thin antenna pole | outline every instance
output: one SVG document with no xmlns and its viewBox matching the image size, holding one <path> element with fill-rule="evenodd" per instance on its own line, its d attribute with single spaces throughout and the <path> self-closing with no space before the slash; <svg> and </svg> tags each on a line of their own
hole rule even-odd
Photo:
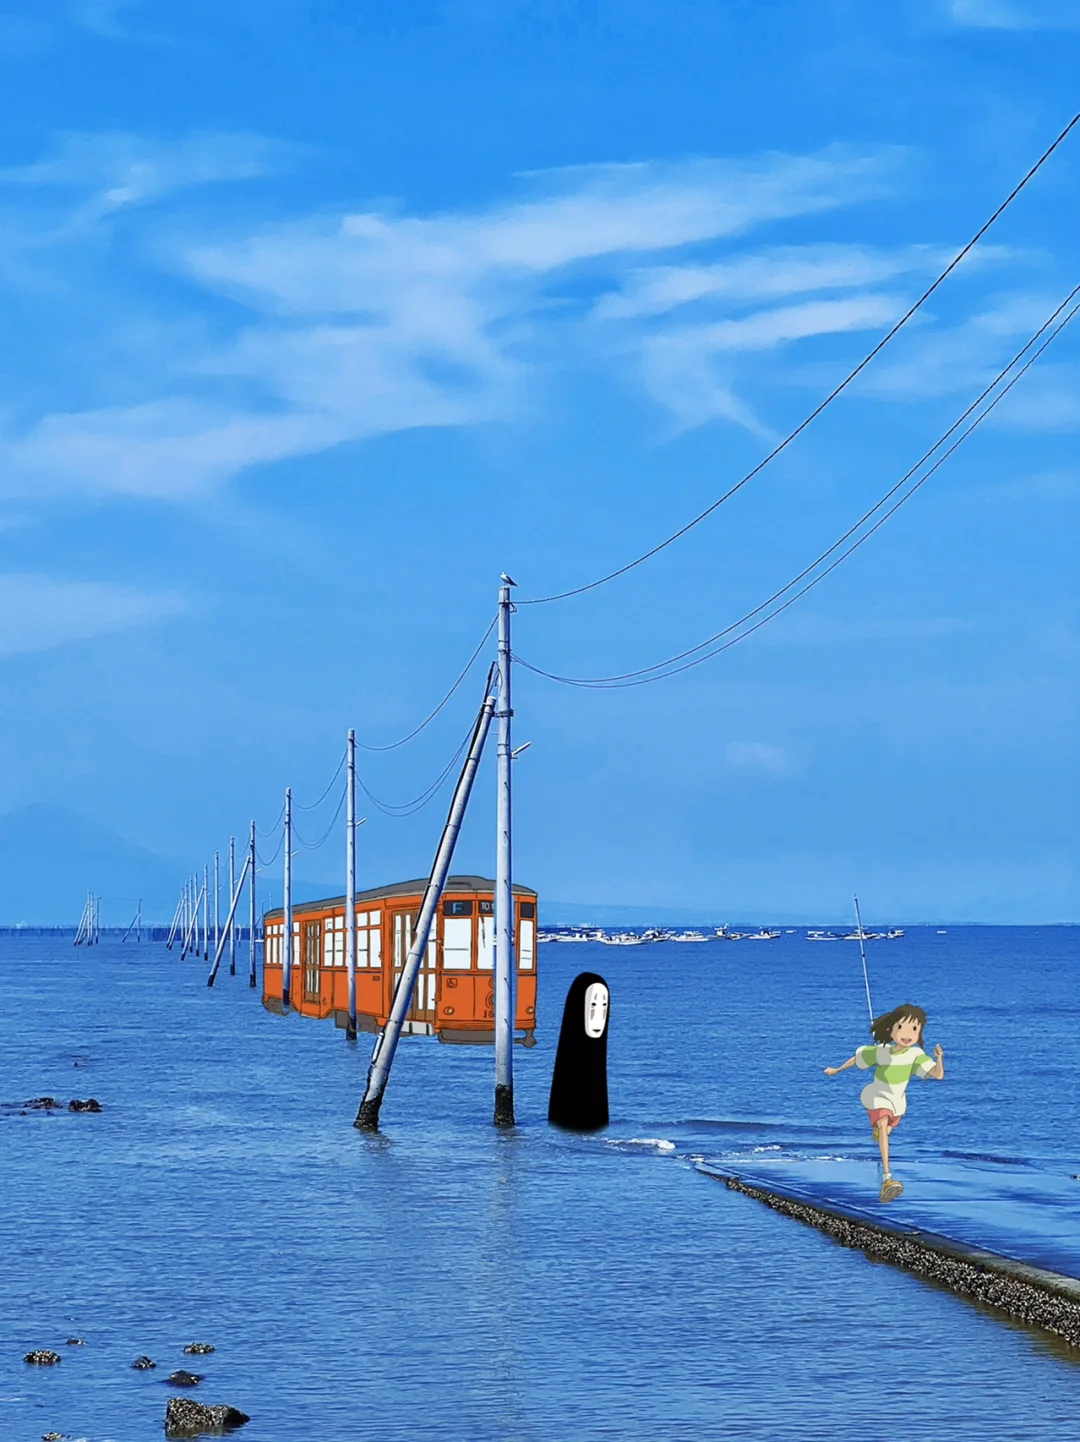
<svg viewBox="0 0 1080 1442">
<path fill-rule="evenodd" d="M 236 864 L 235 837 L 230 837 L 229 846 L 229 868 L 230 906 L 236 891 Z M 235 926 L 231 924 L 228 928 L 230 965 L 229 967 L 230 975 L 236 975 L 236 957 Z"/>
<path fill-rule="evenodd" d="M 257 986 L 256 965 L 256 936 L 257 922 L 256 899 L 256 823 L 253 819 L 250 824 L 249 855 L 250 872 L 249 887 L 250 916 L 249 929 L 249 985 L 252 989 Z"/>
<path fill-rule="evenodd" d="M 495 899 L 495 982 L 494 993 L 496 1072 L 494 1125 L 511 1128 L 514 1124 L 513 1065 L 513 1042 L 515 1015 L 514 921 L 512 875 L 511 721 L 513 713 L 511 704 L 510 583 L 504 574 L 499 594 L 498 631 L 498 654 L 497 845 Z"/>
<path fill-rule="evenodd" d="M 857 895 L 854 899 L 858 935 L 866 995 L 871 1024 L 874 1020 L 874 1014 L 869 985 L 867 963 L 864 942 L 864 935 Z"/>
<path fill-rule="evenodd" d="M 346 837 L 346 892 L 345 907 L 347 987 L 347 1013 L 346 1040 L 355 1042 L 357 1037 L 356 982 L 357 935 L 356 920 L 356 850 L 355 783 L 355 731 L 350 727 L 347 740 Z"/>
<path fill-rule="evenodd" d="M 392 1063 L 407 1011 L 411 1003 L 416 980 L 449 869 L 494 710 L 494 699 L 487 695 L 477 718 L 467 756 L 457 784 L 421 905 L 407 958 L 395 990 L 388 1019 L 376 1042 L 368 1072 L 366 1088 L 354 1126 L 363 1131 L 378 1132 L 379 1114 Z"/>
<path fill-rule="evenodd" d="M 282 958 L 282 1007 L 287 1011 L 290 1005 L 293 955 L 292 888 L 291 872 L 292 848 L 291 788 L 285 789 L 284 819 L 283 917 Z"/>
</svg>

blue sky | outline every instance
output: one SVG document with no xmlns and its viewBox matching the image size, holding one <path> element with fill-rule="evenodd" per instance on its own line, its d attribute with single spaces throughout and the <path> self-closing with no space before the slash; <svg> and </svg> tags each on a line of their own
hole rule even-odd
<svg viewBox="0 0 1080 1442">
<path fill-rule="evenodd" d="M 4 809 L 60 802 L 163 854 L 194 860 L 277 813 L 284 785 L 313 800 L 336 766 L 347 725 L 375 746 L 408 731 L 447 689 L 491 620 L 503 567 L 526 598 L 575 586 L 626 562 L 710 503 L 788 431 L 874 343 L 987 216 L 1076 110 L 1080 15 L 1071 0 L 902 0 L 891 6 L 655 0 L 185 0 L 8 0 L 0 15 L 0 63 L 7 121 L 1 153 L 0 724 Z M 557 900 L 700 908 L 716 917 L 843 912 L 856 888 L 871 918 L 1076 919 L 1078 320 L 913 501 L 826 582 L 752 639 L 682 676 L 636 690 L 579 691 L 517 671 L 517 849 L 520 877 Z M 1072 135 L 973 255 L 846 394 L 771 467 L 683 540 L 631 574 L 581 598 L 518 612 L 515 649 L 545 670 L 588 677 L 634 669 L 685 649 L 755 605 L 824 549 L 930 445 L 1075 285 L 1080 133 Z M 413 745 L 361 756 L 365 782 L 389 802 L 420 794 L 456 749 L 479 695 L 479 670 Z M 371 815 L 361 835 L 361 885 L 425 870 L 446 794 L 410 820 Z M 461 870 L 493 868 L 491 777 L 485 777 L 457 859 Z M 339 880 L 338 836 L 297 863 L 303 876 Z"/>
</svg>

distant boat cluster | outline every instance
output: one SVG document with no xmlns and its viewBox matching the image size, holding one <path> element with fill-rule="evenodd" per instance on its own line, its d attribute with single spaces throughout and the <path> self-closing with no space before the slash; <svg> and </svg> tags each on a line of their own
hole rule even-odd
<svg viewBox="0 0 1080 1442">
<path fill-rule="evenodd" d="M 785 934 L 782 930 L 763 927 L 749 931 L 740 931 L 721 926 L 710 931 L 649 928 L 640 931 L 628 930 L 612 932 L 596 927 L 550 927 L 539 930 L 538 942 L 597 943 L 613 946 L 637 946 L 667 942 L 680 943 L 703 943 L 713 941 L 772 941 Z M 843 933 L 821 930 L 807 930 L 806 941 L 821 941 L 895 940 L 904 937 L 904 928 L 893 928 L 885 932 L 855 931 Z M 789 936 L 797 934 L 793 928 L 786 931 Z"/>
</svg>

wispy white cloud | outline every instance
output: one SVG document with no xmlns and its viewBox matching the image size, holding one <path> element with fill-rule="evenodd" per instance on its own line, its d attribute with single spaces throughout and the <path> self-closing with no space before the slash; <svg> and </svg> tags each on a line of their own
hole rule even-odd
<svg viewBox="0 0 1080 1442">
<path fill-rule="evenodd" d="M 883 295 L 869 295 L 804 302 L 793 306 L 773 308 L 707 325 L 688 326 L 663 334 L 646 336 L 640 343 L 642 378 L 651 397 L 670 411 L 682 429 L 716 419 L 727 418 L 766 438 L 770 432 L 736 396 L 729 357 L 739 352 L 766 351 L 809 338 L 887 326 L 899 312 L 899 302 Z"/>
<path fill-rule="evenodd" d="M 980 28 L 1016 30 L 1029 29 L 1080 29 L 1080 12 L 1075 0 L 947 0 L 948 13 L 957 24 Z"/>
<path fill-rule="evenodd" d="M 724 759 L 728 768 L 735 771 L 757 773 L 775 777 L 782 775 L 789 769 L 789 757 L 782 748 L 763 742 L 730 742 L 725 746 Z"/>
<path fill-rule="evenodd" d="M 142 0 L 72 0 L 67 14 L 74 24 L 111 39 L 128 39 L 128 32 L 121 23 L 122 13 L 136 7 Z"/>
<path fill-rule="evenodd" d="M 230 342 L 217 344 L 189 367 L 189 395 L 150 393 L 137 404 L 45 416 L 4 447 L 8 489 L 98 489 L 159 496 L 190 494 L 250 465 L 314 451 L 343 441 L 415 426 L 461 425 L 512 414 L 522 400 L 530 346 L 544 328 L 557 327 L 572 346 L 620 347 L 626 336 L 608 336 L 592 304 L 598 285 L 610 291 L 643 257 L 731 241 L 754 227 L 838 206 L 880 192 L 892 157 L 835 151 L 808 157 L 775 155 L 744 163 L 711 161 L 579 167 L 527 178 L 527 197 L 479 210 L 421 217 L 369 212 L 263 230 L 227 243 L 175 243 L 169 261 L 206 294 L 238 301 L 247 317 Z M 200 138 L 146 158 L 129 137 L 73 138 L 47 160 L 0 177 L 14 184 L 86 185 L 98 212 L 139 203 L 176 186 L 258 174 L 274 155 L 252 137 Z M 892 308 L 880 299 L 842 298 L 723 320 L 694 344 L 715 353 L 778 347 L 808 336 L 857 328 Z M 707 411 L 753 427 L 753 417 L 732 394 L 725 409 L 714 393 Z M 207 402 L 215 383 L 230 401 Z M 679 423 L 693 423 L 682 405 Z"/>
<path fill-rule="evenodd" d="M 209 184 L 244 181 L 272 174 L 296 162 L 297 149 L 255 134 L 239 132 L 200 132 L 173 140 L 152 140 L 125 132 L 90 133 L 72 132 L 58 136 L 50 154 L 34 163 L 0 170 L 0 186 L 44 188 L 81 193 L 67 211 L 64 229 L 70 230 L 129 208 L 153 202 L 174 191 Z"/>
<path fill-rule="evenodd" d="M 177 615 L 187 608 L 184 599 L 175 593 L 149 593 L 110 583 L 73 581 L 36 574 L 7 574 L 0 574 L 0 656 L 36 652 Z"/>
<path fill-rule="evenodd" d="M 802 293 L 850 289 L 882 284 L 912 271 L 941 270 L 945 254 L 939 249 L 923 245 L 895 252 L 854 245 L 824 244 L 799 247 L 776 247 L 710 264 L 663 265 L 631 271 L 619 290 L 601 297 L 594 312 L 600 319 L 631 319 L 665 314 L 679 308 L 706 302 L 739 303 L 776 300 Z"/>
<path fill-rule="evenodd" d="M 974 396 L 993 379 L 1021 345 L 1046 321 L 1062 298 L 1033 292 L 1002 295 L 957 326 L 912 331 L 889 357 L 884 358 L 862 382 L 863 393 L 880 398 L 909 401 L 960 394 Z M 1075 368 L 1041 359 L 994 412 L 990 424 L 997 426 L 1024 426 L 1030 429 L 1070 429 L 1080 421 L 1079 386 Z"/>
</svg>

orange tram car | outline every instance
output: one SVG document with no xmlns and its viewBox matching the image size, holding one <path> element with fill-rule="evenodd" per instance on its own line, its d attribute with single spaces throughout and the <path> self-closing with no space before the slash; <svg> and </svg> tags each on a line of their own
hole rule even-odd
<svg viewBox="0 0 1080 1442">
<path fill-rule="evenodd" d="M 403 1030 L 410 1034 L 431 1035 L 446 1043 L 494 1043 L 494 881 L 478 876 L 450 875 L 442 895 Z M 389 1017 L 393 994 L 409 951 L 427 880 L 416 879 L 356 893 L 356 1001 L 358 1030 L 380 1032 Z M 330 899 L 294 904 L 290 1008 L 308 1017 L 333 1017 L 339 1027 L 346 1028 L 348 1010 L 345 920 L 345 895 Z M 537 892 L 517 884 L 513 887 L 517 975 L 515 1028 L 523 1045 L 535 1045 Z M 264 914 L 263 1004 L 268 1010 L 282 1011 L 283 907 Z"/>
</svg>

